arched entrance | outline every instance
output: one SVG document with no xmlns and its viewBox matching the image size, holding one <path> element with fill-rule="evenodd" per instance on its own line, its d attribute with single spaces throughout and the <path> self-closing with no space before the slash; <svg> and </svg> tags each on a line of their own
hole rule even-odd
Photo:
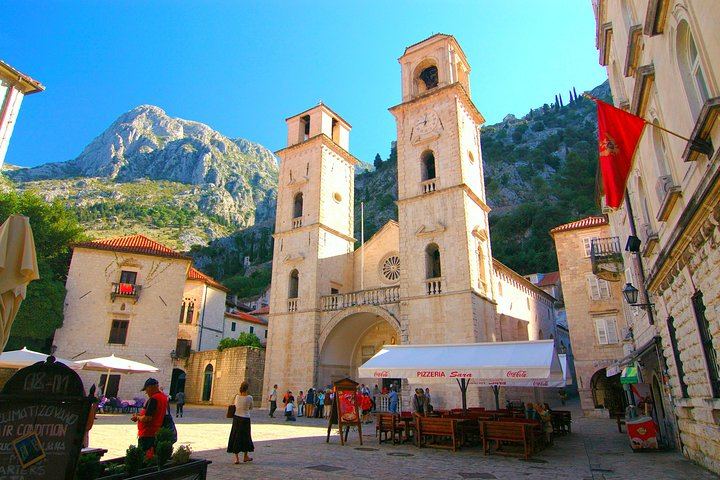
<svg viewBox="0 0 720 480">
<path fill-rule="evenodd" d="M 202 394 L 202 401 L 210 401 L 212 389 L 213 375 L 213 368 L 212 364 L 208 364 L 204 371 L 204 380 Z"/>
<path fill-rule="evenodd" d="M 622 387 L 619 373 L 607 378 L 606 369 L 600 369 L 591 377 L 591 386 L 594 404 L 595 408 L 604 408 L 612 413 L 619 412 L 624 412 L 626 404 Z"/>
<path fill-rule="evenodd" d="M 174 368 L 172 374 L 169 394 L 173 399 L 177 392 L 184 392 L 185 390 L 186 373 L 182 369 Z"/>
<path fill-rule="evenodd" d="M 395 318 L 382 309 L 375 308 L 370 311 L 343 312 L 333 319 L 328 326 L 326 335 L 321 335 L 320 350 L 318 369 L 318 387 L 324 387 L 337 380 L 348 377 L 362 383 L 371 383 L 374 379 L 363 379 L 357 377 L 357 368 L 381 349 L 384 344 L 399 344 L 399 324 Z"/>
</svg>

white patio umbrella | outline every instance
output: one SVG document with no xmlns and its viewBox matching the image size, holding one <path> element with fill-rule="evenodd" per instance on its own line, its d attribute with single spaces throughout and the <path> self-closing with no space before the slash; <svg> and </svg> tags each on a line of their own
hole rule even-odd
<svg viewBox="0 0 720 480">
<path fill-rule="evenodd" d="M 17 215 L 11 215 L 0 227 L 0 350 L 4 349 L 10 334 L 11 327 L 22 302 L 26 295 L 27 284 L 31 281 L 39 278 L 34 241 L 28 217 Z"/>
<path fill-rule="evenodd" d="M 111 373 L 145 373 L 158 372 L 159 369 L 150 365 L 122 358 L 112 354 L 109 356 L 76 361 L 81 364 L 83 370 L 97 371 L 106 372 L 106 379 L 103 389 L 105 393 L 109 379 Z"/>
<path fill-rule="evenodd" d="M 23 368 L 34 364 L 38 362 L 44 362 L 50 356 L 43 353 L 32 351 L 24 347 L 20 350 L 8 351 L 0 354 L 0 368 Z M 55 362 L 62 363 L 72 369 L 77 370 L 82 369 L 82 365 L 73 361 L 61 358 L 55 357 Z"/>
</svg>

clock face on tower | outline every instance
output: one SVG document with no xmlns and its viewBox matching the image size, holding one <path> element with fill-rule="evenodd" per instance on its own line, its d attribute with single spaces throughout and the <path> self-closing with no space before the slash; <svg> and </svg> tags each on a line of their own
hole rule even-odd
<svg viewBox="0 0 720 480">
<path fill-rule="evenodd" d="M 417 142 L 437 137 L 440 133 L 442 129 L 442 124 L 439 117 L 435 111 L 431 110 L 421 114 L 415 122 L 413 126 L 412 139 L 413 142 Z"/>
</svg>

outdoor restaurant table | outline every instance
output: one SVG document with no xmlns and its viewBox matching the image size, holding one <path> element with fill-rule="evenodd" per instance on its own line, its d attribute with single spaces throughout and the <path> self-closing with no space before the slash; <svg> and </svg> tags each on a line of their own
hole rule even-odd
<svg viewBox="0 0 720 480">
<path fill-rule="evenodd" d="M 400 412 L 399 420 L 405 424 L 405 440 L 402 442 L 407 442 L 411 440 L 411 432 L 413 433 L 412 438 L 415 438 L 416 434 L 416 430 L 415 415 L 411 412 Z"/>
</svg>

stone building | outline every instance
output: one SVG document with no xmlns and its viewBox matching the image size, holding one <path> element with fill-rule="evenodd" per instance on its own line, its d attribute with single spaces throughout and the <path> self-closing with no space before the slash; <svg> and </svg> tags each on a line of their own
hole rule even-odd
<svg viewBox="0 0 720 480">
<path fill-rule="evenodd" d="M 398 187 L 398 221 L 390 221 L 356 251 L 354 233 L 354 168 L 358 161 L 348 152 L 351 125 L 323 103 L 287 119 L 288 146 L 276 153 L 281 158 L 274 250 L 265 386 L 278 384 L 281 390 L 303 390 L 349 376 L 360 383 L 381 383 L 376 379 L 358 378 L 357 368 L 387 344 L 473 343 L 521 339 L 554 338 L 553 298 L 492 258 L 479 129 L 484 120 L 470 98 L 469 66 L 461 47 L 451 35 L 438 34 L 407 48 L 399 60 L 401 68 L 402 103 L 390 109 L 397 123 Z M 460 404 L 458 385 L 433 385 L 433 404 L 439 407 Z M 467 395 L 471 405 L 482 397 L 493 398 L 489 388 L 471 387 Z M 530 389 L 506 395 L 543 395 Z M 398 379 L 382 379 L 385 384 Z"/>
<path fill-rule="evenodd" d="M 628 179 L 626 201 L 620 209 L 608 212 L 611 231 L 628 249 L 624 252 L 625 280 L 639 295 L 629 321 L 634 337 L 629 361 L 637 361 L 643 381 L 652 385 L 654 401 L 667 415 L 676 417 L 680 446 L 685 455 L 720 474 L 720 366 L 717 361 L 720 348 L 720 283 L 717 278 L 720 261 L 718 223 L 720 219 L 720 165 L 717 148 L 720 143 L 720 63 L 720 38 L 717 33 L 720 11 L 716 2 L 680 0 L 629 0 L 612 2 L 594 0 L 600 63 L 607 67 L 615 106 L 648 120 Z M 689 142 L 658 128 L 653 123 L 688 138 Z M 674 422 L 667 422 L 666 428 L 674 427 Z M 672 406 L 663 400 L 670 397 Z"/>
<path fill-rule="evenodd" d="M 35 80 L 23 74 L 4 62 L 0 60 L 0 171 L 2 168 L 9 143 L 17 118 L 22 101 L 24 96 L 36 93 L 42 92 L 45 87 Z"/>
<path fill-rule="evenodd" d="M 268 326 L 268 321 L 260 316 L 251 315 L 250 313 L 238 312 L 225 312 L 225 325 L 224 338 L 238 338 L 241 332 L 251 333 L 255 335 L 259 338 L 261 343 L 266 343 Z"/>
<path fill-rule="evenodd" d="M 566 310 L 568 330 L 574 354 L 573 358 L 577 381 L 577 387 L 584 415 L 608 417 L 610 413 L 622 413 L 626 404 L 618 373 L 608 375 L 608 368 L 624 357 L 623 341 L 627 333 L 622 301 L 622 281 L 611 281 L 597 277 L 593 272 L 591 257 L 592 240 L 610 238 L 610 230 L 607 219 L 603 217 L 591 217 L 559 226 L 549 231 L 555 242 Z"/>
<path fill-rule="evenodd" d="M 223 332 L 225 288 L 209 277 L 192 268 L 190 258 L 141 235 L 126 237 L 75 243 L 66 285 L 65 309 L 63 326 L 56 330 L 54 340 L 57 355 L 78 360 L 112 355 L 152 365 L 160 369 L 154 376 L 172 393 L 180 389 L 187 376 L 182 362 L 193 350 L 217 348 L 216 330 Z M 147 375 L 120 375 L 110 374 L 106 395 L 129 399 L 136 398 Z M 93 384 L 105 384 L 105 374 L 80 370 L 86 389 Z"/>
</svg>

